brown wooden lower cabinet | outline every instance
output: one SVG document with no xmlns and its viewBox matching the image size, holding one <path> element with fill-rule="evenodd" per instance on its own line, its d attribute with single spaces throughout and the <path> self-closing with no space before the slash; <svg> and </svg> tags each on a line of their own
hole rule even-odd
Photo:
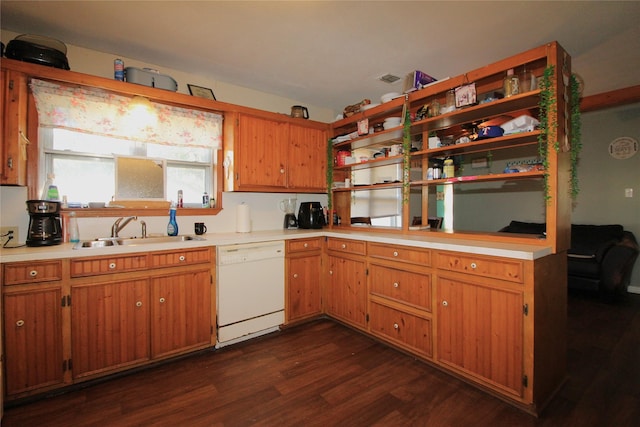
<svg viewBox="0 0 640 427">
<path fill-rule="evenodd" d="M 349 258 L 343 255 L 337 255 L 329 254 L 328 259 L 326 289 L 326 313 L 355 327 L 366 328 L 367 300 L 366 269 L 366 263 L 364 258 Z"/>
<path fill-rule="evenodd" d="M 285 274 L 286 282 L 285 306 L 286 322 L 289 323 L 309 318 L 321 314 L 322 310 L 321 276 L 322 254 L 322 244 L 323 238 L 317 236 L 317 238 L 288 240 L 286 244 Z"/>
<path fill-rule="evenodd" d="M 437 282 L 438 362 L 451 368 L 477 378 L 519 398 L 523 396 L 523 386 L 525 382 L 523 374 L 523 332 L 523 292 L 517 290 L 501 289 L 464 280 L 445 277 L 439 277 Z"/>
<path fill-rule="evenodd" d="M 18 399 L 168 357 L 215 345 L 215 283 L 215 248 L 198 248 L 183 250 L 147 252 L 118 255 L 2 264 L 2 273 L 5 393 L 7 400 Z"/>
<path fill-rule="evenodd" d="M 369 307 L 369 329 L 371 333 L 384 339 L 392 342 L 399 347 L 404 348 L 428 358 L 432 358 L 432 332 L 431 319 L 415 313 L 410 313 L 397 308 L 392 308 L 375 301 L 371 301 Z"/>
<path fill-rule="evenodd" d="M 61 385 L 64 380 L 62 322 L 62 291 L 60 286 L 41 285 L 24 290 L 10 291 L 5 290 L 3 297 L 4 319 L 4 363 L 7 395 L 17 395 L 40 389 L 50 388 Z"/>
<path fill-rule="evenodd" d="M 71 325 L 73 372 L 73 378 L 79 378 L 146 361 L 150 359 L 149 344 L 149 312 L 148 279 L 140 278 L 139 279 L 123 280 L 104 283 L 73 285 L 71 289 Z"/>
<path fill-rule="evenodd" d="M 208 347 L 211 343 L 212 326 L 211 319 L 211 308 L 212 290 L 211 277 L 209 268 L 202 269 L 150 278 L 151 293 L 150 305 L 151 315 L 151 358 L 162 357 L 194 349 Z"/>
</svg>

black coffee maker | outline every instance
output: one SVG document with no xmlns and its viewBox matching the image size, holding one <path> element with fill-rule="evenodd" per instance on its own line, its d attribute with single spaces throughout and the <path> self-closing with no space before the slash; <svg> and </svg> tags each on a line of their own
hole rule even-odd
<svg viewBox="0 0 640 427">
<path fill-rule="evenodd" d="M 62 229 L 60 215 L 61 203 L 59 202 L 44 200 L 29 200 L 26 202 L 28 212 L 30 216 L 26 245 L 31 247 L 38 246 L 48 246 L 61 244 L 63 241 Z"/>
<path fill-rule="evenodd" d="M 304 229 L 319 229 L 326 225 L 323 210 L 320 202 L 304 202 L 300 204 L 298 216 L 298 227 Z"/>
</svg>

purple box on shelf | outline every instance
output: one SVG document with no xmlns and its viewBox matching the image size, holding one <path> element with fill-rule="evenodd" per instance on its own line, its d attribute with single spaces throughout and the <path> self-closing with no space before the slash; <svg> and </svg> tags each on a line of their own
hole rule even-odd
<svg viewBox="0 0 640 427">
<path fill-rule="evenodd" d="M 421 89 L 427 85 L 436 81 L 437 79 L 419 70 L 416 70 L 406 75 L 403 87 L 403 93 L 406 93 Z"/>
</svg>

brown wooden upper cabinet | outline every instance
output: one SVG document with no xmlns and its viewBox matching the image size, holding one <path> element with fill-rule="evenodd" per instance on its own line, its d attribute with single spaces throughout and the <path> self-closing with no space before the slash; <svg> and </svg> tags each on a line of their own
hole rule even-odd
<svg viewBox="0 0 640 427">
<path fill-rule="evenodd" d="M 2 81 L 0 85 L 0 96 L 2 104 L 2 143 L 0 143 L 0 185 L 27 185 L 27 100 L 28 96 L 27 85 L 27 76 L 16 71 L 2 69 Z"/>
<path fill-rule="evenodd" d="M 234 173 L 233 182 L 227 182 L 236 191 L 290 192 L 303 192 L 314 193 L 326 191 L 326 149 L 328 128 L 326 124 L 305 121 L 304 125 L 292 123 L 288 120 L 255 116 L 242 113 L 238 116 L 233 152 L 234 163 L 233 168 Z"/>
</svg>

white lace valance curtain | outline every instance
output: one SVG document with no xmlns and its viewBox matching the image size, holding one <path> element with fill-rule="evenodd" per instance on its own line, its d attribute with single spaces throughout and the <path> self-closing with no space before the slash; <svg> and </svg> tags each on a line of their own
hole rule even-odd
<svg viewBox="0 0 640 427">
<path fill-rule="evenodd" d="M 30 85 L 35 97 L 40 126 L 61 128 L 111 137 L 149 142 L 166 145 L 220 149 L 222 134 L 222 116 L 218 114 L 153 103 L 155 115 L 152 123 L 145 123 L 131 114 L 131 98 L 114 94 L 103 90 L 87 87 L 74 87 L 33 79 Z"/>
</svg>

